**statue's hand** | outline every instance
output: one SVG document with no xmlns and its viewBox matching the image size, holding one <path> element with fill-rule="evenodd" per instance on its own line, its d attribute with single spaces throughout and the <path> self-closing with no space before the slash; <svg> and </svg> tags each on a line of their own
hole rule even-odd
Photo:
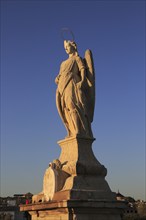
<svg viewBox="0 0 146 220">
<path fill-rule="evenodd" d="M 84 89 L 84 81 L 81 81 L 76 84 L 78 89 Z"/>
</svg>

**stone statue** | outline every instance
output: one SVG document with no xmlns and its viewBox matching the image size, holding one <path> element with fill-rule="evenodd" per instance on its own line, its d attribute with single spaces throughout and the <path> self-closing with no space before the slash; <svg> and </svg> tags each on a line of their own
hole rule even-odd
<svg viewBox="0 0 146 220">
<path fill-rule="evenodd" d="M 68 132 L 68 138 L 58 141 L 61 151 L 59 158 L 52 161 L 49 165 L 45 172 L 43 182 L 43 191 L 32 197 L 32 204 L 24 205 L 20 206 L 21 211 L 29 211 L 32 217 L 32 220 L 51 220 L 64 219 L 69 220 L 73 219 L 80 220 L 100 219 L 101 220 L 121 220 L 121 215 L 123 212 L 123 203 L 116 200 L 116 193 L 112 192 L 105 178 L 107 174 L 107 170 L 96 158 L 92 149 L 92 144 L 94 140 L 91 128 L 91 124 L 93 120 L 95 97 L 95 78 L 92 54 L 90 50 L 86 50 L 84 58 L 79 57 L 76 44 L 74 41 L 68 41 L 64 40 L 64 45 L 66 53 L 69 55 L 68 59 L 63 62 L 60 67 L 60 71 L 55 81 L 58 86 L 56 94 L 56 103 L 59 114 Z"/>
<path fill-rule="evenodd" d="M 60 71 L 58 75 L 55 80 L 55 81 L 58 86 L 56 93 L 56 103 L 59 114 L 66 128 L 68 133 L 67 137 L 77 136 L 82 137 L 93 138 L 91 127 L 91 122 L 93 121 L 93 117 L 95 100 L 95 84 L 94 67 L 93 63 L 92 54 L 90 50 L 86 50 L 85 54 L 85 58 L 83 59 L 78 55 L 76 43 L 73 41 L 68 41 L 64 40 L 64 47 L 66 52 L 69 56 L 67 60 L 63 61 L 60 67 Z"/>
</svg>

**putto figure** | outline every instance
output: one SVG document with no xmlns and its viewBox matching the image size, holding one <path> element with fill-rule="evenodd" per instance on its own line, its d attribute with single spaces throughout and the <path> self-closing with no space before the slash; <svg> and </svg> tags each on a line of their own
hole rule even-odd
<svg viewBox="0 0 146 220">
<path fill-rule="evenodd" d="M 59 114 L 66 128 L 68 133 L 67 137 L 77 136 L 80 137 L 93 138 L 91 127 L 91 122 L 93 121 L 93 117 L 95 100 L 95 82 L 94 67 L 93 63 L 92 54 L 90 50 L 86 50 L 85 54 L 85 58 L 83 59 L 78 55 L 77 46 L 74 41 L 68 41 L 64 40 L 64 47 L 66 52 L 69 56 L 68 59 L 62 62 L 60 67 L 60 71 L 58 75 L 55 80 L 55 81 L 58 86 L 56 93 L 56 103 Z"/>
</svg>

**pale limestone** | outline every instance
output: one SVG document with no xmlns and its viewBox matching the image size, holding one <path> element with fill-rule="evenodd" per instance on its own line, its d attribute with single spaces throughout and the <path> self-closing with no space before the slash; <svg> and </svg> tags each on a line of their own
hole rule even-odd
<svg viewBox="0 0 146 220">
<path fill-rule="evenodd" d="M 63 165 L 62 170 L 69 174 L 68 178 L 67 178 L 61 191 L 55 192 L 53 199 L 56 200 L 59 198 L 64 199 L 97 199 L 101 200 L 105 199 L 114 201 L 116 198 L 115 193 L 112 193 L 105 178 L 107 173 L 107 169 L 102 165 L 100 163 L 95 157 L 92 150 L 92 143 L 95 139 L 87 138 L 79 138 L 74 137 L 68 138 L 58 142 L 61 147 L 61 154 L 59 160 Z"/>
<path fill-rule="evenodd" d="M 85 58 L 83 59 L 78 55 L 77 48 L 75 42 L 68 41 L 64 41 L 65 52 L 69 55 L 68 59 L 62 62 L 59 73 L 55 80 L 55 81 L 58 86 L 56 93 L 56 103 L 59 114 L 66 128 L 68 133 L 68 137 L 75 136 L 93 137 L 91 127 L 91 123 L 93 120 L 94 107 L 95 99 L 95 78 L 93 62 L 92 53 L 89 49 L 85 53 Z"/>
<path fill-rule="evenodd" d="M 33 196 L 33 202 L 56 200 L 61 199 L 61 200 L 74 199 L 87 199 L 112 200 L 112 201 L 116 200 L 116 195 L 110 189 L 105 177 L 107 173 L 107 169 L 102 165 L 100 163 L 95 157 L 92 150 L 92 143 L 95 139 L 87 138 L 81 138 L 71 137 L 73 138 L 68 138 L 58 142 L 61 148 L 61 154 L 59 159 L 55 160 L 50 164 L 45 173 L 44 178 L 43 186 L 43 190 L 40 194 Z"/>
<path fill-rule="evenodd" d="M 59 191 L 63 188 L 65 181 L 69 175 L 69 174 L 62 170 L 61 171 L 61 167 L 57 166 L 59 161 L 60 160 L 54 160 L 53 162 L 49 164 L 49 166 L 46 170 L 44 175 L 43 186 L 43 191 L 38 194 L 33 196 L 32 198 L 32 202 L 34 203 L 41 202 L 49 201 L 53 199 L 55 193 Z"/>
<path fill-rule="evenodd" d="M 121 220 L 121 216 L 123 211 L 124 205 L 116 200 L 116 194 L 112 192 L 105 178 L 107 174 L 107 170 L 96 158 L 92 150 L 92 144 L 94 140 L 91 128 L 91 124 L 93 120 L 95 97 L 95 75 L 92 54 L 90 50 L 86 50 L 84 59 L 78 56 L 77 48 L 75 42 L 65 41 L 64 46 L 69 58 L 61 64 L 60 71 L 55 80 L 58 86 L 56 94 L 56 102 L 58 111 L 63 122 L 67 130 L 68 134 L 67 138 L 58 142 L 61 148 L 61 153 L 59 159 L 54 160 L 45 171 L 42 192 L 32 197 L 33 204 L 20 206 L 21 211 L 29 211 L 32 217 L 32 220 L 110 220 Z"/>
<path fill-rule="evenodd" d="M 21 211 L 29 211 L 32 217 L 32 220 L 121 220 L 122 214 L 123 214 L 123 210 L 125 206 L 123 202 L 112 202 L 108 201 L 86 200 L 72 200 L 68 201 L 57 201 L 46 203 L 27 205 L 20 206 Z"/>
</svg>

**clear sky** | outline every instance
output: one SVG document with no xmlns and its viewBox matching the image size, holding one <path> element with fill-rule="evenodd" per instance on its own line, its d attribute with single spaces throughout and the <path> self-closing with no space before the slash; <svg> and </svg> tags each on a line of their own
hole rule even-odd
<svg viewBox="0 0 146 220">
<path fill-rule="evenodd" d="M 145 1 L 141 0 L 105 1 L 60 1 L 26 0 L 12 1 L 5 0 L 1 2 L 1 196 L 12 195 L 16 193 L 25 193 L 30 192 L 34 194 L 42 191 L 43 177 L 44 173 L 49 163 L 54 159 L 58 158 L 60 154 L 60 148 L 57 142 L 66 136 L 66 131 L 57 111 L 55 101 L 55 95 L 56 87 L 54 80 L 58 73 L 61 62 L 68 57 L 63 48 L 63 40 L 60 34 L 61 28 L 68 27 L 73 31 L 80 56 L 84 58 L 84 53 L 87 48 L 91 49 L 93 53 L 96 73 L 96 102 L 94 120 L 92 125 L 94 136 L 96 140 L 93 145 L 93 150 L 96 157 L 108 170 L 108 174 L 106 178 L 112 190 L 119 191 L 126 196 L 131 196 L 137 199 L 145 199 L 145 79 Z"/>
</svg>

